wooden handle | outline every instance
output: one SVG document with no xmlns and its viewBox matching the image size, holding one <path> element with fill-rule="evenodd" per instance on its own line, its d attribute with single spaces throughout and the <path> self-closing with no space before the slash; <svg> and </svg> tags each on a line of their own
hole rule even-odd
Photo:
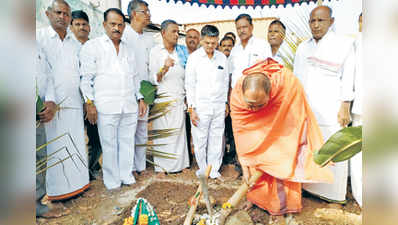
<svg viewBox="0 0 398 225">
<path fill-rule="evenodd" d="M 200 198 L 201 196 L 201 192 L 202 188 L 200 184 L 197 190 L 194 195 L 193 195 L 191 199 L 193 199 L 192 204 L 190 207 L 190 208 L 184 221 L 184 225 L 191 225 L 193 218 L 195 212 Z M 206 179 L 209 175 L 211 170 L 211 167 L 213 166 L 209 165 L 206 170 L 205 173 L 205 175 Z M 199 194 L 199 197 L 195 197 L 198 196 Z"/>
<path fill-rule="evenodd" d="M 237 207 L 242 198 L 243 198 L 249 189 L 249 187 L 244 181 L 243 183 L 238 189 L 231 197 L 228 201 L 229 204 L 230 202 L 231 208 L 222 209 L 221 212 L 218 223 L 220 225 L 224 225 L 226 219 L 232 211 L 232 208 Z M 256 170 L 254 174 L 251 177 L 249 181 L 249 184 L 252 185 L 256 183 L 259 178 L 263 175 L 263 172 Z"/>
</svg>

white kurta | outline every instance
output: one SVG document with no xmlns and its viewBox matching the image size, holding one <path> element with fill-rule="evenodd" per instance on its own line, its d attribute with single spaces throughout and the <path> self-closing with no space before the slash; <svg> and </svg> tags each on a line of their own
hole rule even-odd
<svg viewBox="0 0 398 225">
<path fill-rule="evenodd" d="M 177 129 L 177 134 L 166 138 L 156 139 L 154 140 L 154 144 L 166 144 L 168 145 L 154 147 L 156 150 L 176 154 L 176 159 L 168 159 L 154 156 L 154 160 L 155 164 L 160 166 L 155 166 L 155 171 L 160 172 L 164 172 L 162 168 L 169 172 L 177 172 L 189 167 L 189 160 L 185 124 L 185 113 L 186 107 L 184 102 L 185 94 L 184 84 L 185 76 L 185 71 L 179 60 L 176 50 L 171 54 L 164 48 L 163 43 L 152 48 L 150 54 L 150 69 L 151 81 L 158 86 L 158 94 L 164 94 L 169 97 L 165 98 L 157 99 L 154 104 L 171 100 L 176 101 L 168 108 L 169 112 L 163 116 L 154 120 L 152 126 L 154 130 L 161 129 Z M 175 60 L 175 65 L 168 70 L 160 83 L 156 82 L 156 75 L 164 63 L 168 56 Z"/>
<path fill-rule="evenodd" d="M 93 100 L 98 112 L 98 128 L 103 154 L 103 173 L 104 183 L 107 189 L 113 189 L 118 187 L 122 184 L 130 184 L 135 183 L 135 179 L 132 174 L 134 158 L 134 136 L 136 128 L 138 107 L 137 99 L 142 97 L 138 90 L 138 76 L 136 70 L 136 65 L 135 56 L 133 52 L 123 40 L 120 44 L 118 55 L 114 45 L 107 35 L 89 41 L 83 46 L 80 55 L 82 80 L 81 81 L 81 89 L 84 97 Z"/>
<path fill-rule="evenodd" d="M 83 103 L 79 88 L 79 84 L 80 80 L 78 54 L 81 45 L 73 38 L 73 34 L 69 32 L 63 41 L 59 37 L 57 33 L 50 27 L 39 30 L 36 37 L 39 44 L 48 62 L 50 69 L 50 75 L 53 81 L 54 87 L 54 99 L 57 104 L 64 102 L 60 105 L 61 111 L 57 112 L 53 120 L 46 124 L 46 128 L 47 142 L 66 133 L 70 134 L 73 141 L 76 145 L 76 149 L 70 139 L 66 136 L 55 142 L 47 146 L 47 155 L 49 156 L 61 148 L 66 147 L 73 156 L 73 160 L 69 159 L 62 163 L 48 169 L 46 179 L 47 193 L 50 199 L 57 199 L 69 197 L 79 193 L 88 187 L 89 183 L 89 178 L 87 164 L 87 154 L 85 150 L 84 134 L 83 111 L 82 107 Z M 65 150 L 63 150 L 53 155 L 48 164 L 50 165 L 69 156 Z"/>
<path fill-rule="evenodd" d="M 202 47 L 191 54 L 188 59 L 186 69 L 186 75 L 185 88 L 187 92 L 187 99 L 188 105 L 194 108 L 199 117 L 198 126 L 191 125 L 193 141 L 195 148 L 195 156 L 199 169 L 196 173 L 197 175 L 204 174 L 208 165 L 212 165 L 212 169 L 210 173 L 210 178 L 216 178 L 220 176 L 219 170 L 222 164 L 223 150 L 223 142 L 225 123 L 225 111 L 227 99 L 229 79 L 228 64 L 226 56 L 222 53 L 216 50 L 211 60 Z"/>
<path fill-rule="evenodd" d="M 298 76 L 304 87 L 311 107 L 316 117 L 324 137 L 325 142 L 332 134 L 341 129 L 337 117 L 342 101 L 352 101 L 354 96 L 353 91 L 354 64 L 355 60 L 353 48 L 353 43 L 351 39 L 338 36 L 330 30 L 317 44 L 312 38 L 299 45 L 296 53 L 294 65 L 294 74 Z M 334 184 L 304 184 L 303 188 L 310 192 L 335 201 L 345 201 L 348 167 L 348 162 L 341 162 L 331 166 L 335 179 Z"/>
<path fill-rule="evenodd" d="M 260 39 L 255 37 L 251 37 L 248 42 L 244 49 L 240 42 L 234 46 L 229 57 L 228 56 L 229 64 L 229 70 L 232 74 L 231 87 L 233 88 L 238 80 L 242 75 L 243 70 L 251 66 L 260 61 L 264 60 L 269 57 L 272 57 L 272 53 L 270 45 L 264 39 Z"/>
<path fill-rule="evenodd" d="M 126 27 L 124 31 L 123 36 L 130 49 L 133 49 L 136 56 L 137 64 L 137 70 L 139 77 L 140 83 L 143 79 L 149 81 L 149 54 L 151 49 L 155 44 L 152 34 L 148 33 L 139 34 L 128 24 L 126 22 Z M 148 134 L 148 125 L 147 121 L 148 117 L 148 113 L 142 118 L 138 118 L 136 131 L 135 136 L 135 145 L 147 144 Z M 146 169 L 146 147 L 136 147 L 135 150 L 133 171 L 142 171 Z"/>
<path fill-rule="evenodd" d="M 357 39 L 355 43 L 355 54 L 356 58 L 355 69 L 355 78 L 354 85 L 355 97 L 353 103 L 352 112 L 353 122 L 353 126 L 362 126 L 362 116 L 363 112 L 362 105 L 362 94 L 363 82 L 362 45 L 362 33 L 359 33 Z M 362 151 L 350 159 L 350 170 L 352 190 L 353 196 L 360 206 L 362 207 Z"/>
</svg>

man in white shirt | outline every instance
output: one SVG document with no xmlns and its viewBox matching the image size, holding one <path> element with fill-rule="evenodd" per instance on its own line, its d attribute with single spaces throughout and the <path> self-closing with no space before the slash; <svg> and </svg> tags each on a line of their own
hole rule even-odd
<svg viewBox="0 0 398 225">
<path fill-rule="evenodd" d="M 72 12 L 72 19 L 70 29 L 74 34 L 76 38 L 82 45 L 89 40 L 89 36 L 91 29 L 88 16 L 83 10 L 77 10 Z"/>
<path fill-rule="evenodd" d="M 175 129 L 175 134 L 171 136 L 153 140 L 154 144 L 161 144 L 161 146 L 155 146 L 154 149 L 164 152 L 175 154 L 174 158 L 167 158 L 154 156 L 155 167 L 155 171 L 159 173 L 159 177 L 163 177 L 166 175 L 160 172 L 179 172 L 189 167 L 189 160 L 185 124 L 185 115 L 186 106 L 184 102 L 185 98 L 185 91 L 184 87 L 185 75 L 185 68 L 188 52 L 186 47 L 177 44 L 179 33 L 178 24 L 172 20 L 164 20 L 161 25 L 162 43 L 152 48 L 150 54 L 150 70 L 151 80 L 153 84 L 157 85 L 157 93 L 168 97 L 155 99 L 155 105 L 172 101 L 171 105 L 168 106 L 166 114 L 154 120 L 151 127 L 155 130 L 168 129 Z"/>
<path fill-rule="evenodd" d="M 102 164 L 104 184 L 108 190 L 117 189 L 123 184 L 128 185 L 135 183 L 135 179 L 132 173 L 134 158 L 134 137 L 137 121 L 137 112 L 140 117 L 145 115 L 147 108 L 138 89 L 138 76 L 134 52 L 130 49 L 125 41 L 121 39 L 125 26 L 124 15 L 119 9 L 111 8 L 104 12 L 104 20 L 103 24 L 106 34 L 93 40 L 89 40 L 82 48 L 80 54 L 81 70 L 82 78 L 80 86 L 83 95 L 87 105 L 87 118 L 91 124 L 96 124 L 98 115 L 98 127 L 103 153 L 103 166 Z"/>
<path fill-rule="evenodd" d="M 212 166 L 210 174 L 210 178 L 223 180 L 219 171 L 222 162 L 223 150 L 224 121 L 228 110 L 227 98 L 228 92 L 229 76 L 227 59 L 225 55 L 216 49 L 218 42 L 219 31 L 215 26 L 207 25 L 201 29 L 201 47 L 188 57 L 186 72 L 185 88 L 187 93 L 187 101 L 189 108 L 192 127 L 193 142 L 195 147 L 195 156 L 199 169 L 196 173 L 197 176 L 204 175 L 206 169 L 208 165 Z"/>
<path fill-rule="evenodd" d="M 270 45 L 263 39 L 259 39 L 253 36 L 253 25 L 251 16 L 247 14 L 240 14 L 235 20 L 235 22 L 237 33 L 240 39 L 240 43 L 237 43 L 232 50 L 229 59 L 229 69 L 232 74 L 231 88 L 234 88 L 236 82 L 241 76 L 243 70 L 251 66 L 260 61 L 272 56 Z"/>
<path fill-rule="evenodd" d="M 286 29 L 285 25 L 279 20 L 275 20 L 270 23 L 270 24 L 268 28 L 267 38 L 272 50 L 272 58 L 280 64 L 284 64 L 281 54 L 279 50 L 283 42 L 285 37 Z"/>
<path fill-rule="evenodd" d="M 362 98 L 363 80 L 362 47 L 362 12 L 359 17 L 359 31 L 358 36 L 354 44 L 355 54 L 355 67 L 354 88 L 355 98 L 354 96 L 353 106 L 351 110 L 352 120 L 352 126 L 362 126 L 362 116 L 363 112 L 362 105 Z M 352 190 L 353 196 L 362 208 L 362 151 L 350 159 L 350 170 Z"/>
<path fill-rule="evenodd" d="M 87 160 L 86 147 L 84 139 L 83 106 L 82 97 L 79 90 L 80 79 L 78 54 L 80 47 L 80 43 L 73 37 L 73 33 L 68 32 L 68 27 L 71 21 L 71 12 L 69 4 L 62 0 L 54 0 L 46 12 L 46 14 L 52 26 L 38 30 L 36 35 L 37 41 L 50 68 L 49 77 L 54 83 L 54 102 L 59 104 L 59 110 L 53 119 L 45 125 L 47 141 L 51 140 L 67 133 L 69 133 L 72 140 L 65 136 L 47 146 L 47 155 L 49 156 L 54 153 L 51 160 L 48 161 L 48 165 L 54 164 L 61 159 L 66 159 L 63 163 L 55 165 L 46 171 L 46 184 L 48 200 L 61 200 L 69 198 L 81 193 L 89 187 L 89 177 L 87 165 Z M 66 149 L 73 155 L 70 159 Z M 46 97 L 46 101 L 50 100 Z M 57 151 L 62 148 L 63 150 Z"/>
<path fill-rule="evenodd" d="M 43 125 L 44 122 L 49 122 L 46 120 L 50 120 L 54 117 L 55 111 L 55 104 L 53 99 L 53 91 L 54 93 L 52 82 L 48 75 L 50 71 L 49 66 L 42 51 L 39 46 L 37 46 L 36 67 L 36 95 L 43 100 L 46 108 L 42 112 L 37 115 L 40 121 L 40 125 L 36 129 L 36 148 L 42 145 L 46 144 L 46 140 L 45 129 Z M 48 206 L 41 203 L 41 199 L 45 196 L 46 192 L 46 172 L 41 173 L 36 175 L 36 217 L 42 217 L 46 218 L 57 217 L 61 216 L 61 214 L 55 210 L 50 210 Z M 46 147 L 36 152 L 36 162 L 46 159 Z M 47 106 L 49 103 L 54 106 L 51 112 Z M 36 169 L 40 170 L 46 168 L 46 163 L 44 165 Z M 52 91 L 52 97 L 48 94 Z"/>
<path fill-rule="evenodd" d="M 228 58 L 230 55 L 231 51 L 234 46 L 235 43 L 233 38 L 229 36 L 224 36 L 222 40 L 220 42 L 219 46 L 219 50 Z"/>
<path fill-rule="evenodd" d="M 343 127 L 347 126 L 350 120 L 350 102 L 354 99 L 353 87 L 355 60 L 353 48 L 353 41 L 348 38 L 336 35 L 331 28 L 334 21 L 331 8 L 324 6 L 318 6 L 311 12 L 309 24 L 313 37 L 300 44 L 297 50 L 294 63 L 294 72 L 303 84 L 311 107 L 314 113 L 323 135 L 325 141 L 333 134 Z M 347 162 L 340 162 L 331 167 L 334 174 L 335 180 L 333 184 L 307 184 L 303 185 L 304 189 L 312 193 L 323 197 L 334 202 L 343 203 L 346 198 L 346 190 L 348 170 Z"/>
<path fill-rule="evenodd" d="M 96 124 L 92 124 L 86 119 L 84 120 L 85 130 L 85 136 L 88 140 L 87 147 L 89 164 L 88 165 L 90 174 L 90 180 L 94 180 L 98 175 L 98 170 L 100 169 L 99 160 L 101 153 L 101 147 L 99 138 L 98 129 Z M 70 27 L 70 30 L 74 33 L 74 37 L 83 45 L 89 40 L 89 36 L 91 29 L 88 16 L 83 10 L 76 10 L 72 12 L 72 19 Z M 86 112 L 87 104 L 83 104 L 84 112 Z"/>
<path fill-rule="evenodd" d="M 128 44 L 130 49 L 134 50 L 139 80 L 139 87 L 142 80 L 149 81 L 149 55 L 151 48 L 155 45 L 155 41 L 150 33 L 144 33 L 144 29 L 150 22 L 151 17 L 147 2 L 140 0 L 133 0 L 129 2 L 127 10 L 130 18 L 130 24 L 127 23 L 126 29 L 123 34 L 123 38 Z M 144 117 L 138 118 L 135 136 L 135 145 L 142 145 L 147 144 L 148 134 L 148 112 Z M 135 149 L 133 170 L 136 177 L 138 171 L 138 173 L 146 171 L 146 147 L 136 147 Z"/>
</svg>

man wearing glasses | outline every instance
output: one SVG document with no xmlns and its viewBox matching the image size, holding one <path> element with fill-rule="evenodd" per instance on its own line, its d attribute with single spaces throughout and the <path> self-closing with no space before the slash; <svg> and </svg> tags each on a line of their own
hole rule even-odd
<svg viewBox="0 0 398 225">
<path fill-rule="evenodd" d="M 148 8 L 148 3 L 142 0 L 134 0 L 129 2 L 127 11 L 130 18 L 130 25 L 126 26 L 123 36 L 123 38 L 134 52 L 137 60 L 137 67 L 139 78 L 139 83 L 143 80 L 149 81 L 149 54 L 150 50 L 154 45 L 155 43 L 152 35 L 144 33 L 144 29 L 150 22 L 150 12 Z M 148 113 L 142 118 L 138 118 L 135 134 L 135 144 L 146 144 L 148 135 L 147 125 L 148 117 Z M 134 163 L 133 170 L 136 177 L 138 173 L 144 172 L 146 168 L 146 147 L 135 147 Z"/>
<path fill-rule="evenodd" d="M 235 87 L 232 91 L 230 99 L 232 121 L 237 153 L 243 170 L 243 181 L 247 183 L 251 176 L 256 170 L 264 173 L 247 194 L 246 210 L 251 208 L 254 203 L 259 207 L 266 210 L 272 215 L 282 215 L 288 213 L 300 212 L 302 208 L 301 183 L 310 182 L 314 183 L 325 182 L 333 182 L 332 172 L 326 167 L 322 168 L 315 164 L 312 158 L 313 152 L 319 149 L 322 145 L 322 135 L 307 101 L 303 87 L 293 73 L 272 59 L 268 58 L 243 71 L 242 76 L 238 79 Z M 277 217 L 278 222 L 283 221 L 284 217 Z"/>
</svg>

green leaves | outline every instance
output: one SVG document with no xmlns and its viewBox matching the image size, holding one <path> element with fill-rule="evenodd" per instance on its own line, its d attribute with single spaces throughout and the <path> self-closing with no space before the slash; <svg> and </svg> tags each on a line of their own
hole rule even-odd
<svg viewBox="0 0 398 225">
<path fill-rule="evenodd" d="M 153 104 L 155 99 L 156 91 L 157 90 L 155 86 L 150 83 L 149 81 L 143 80 L 142 80 L 140 84 L 140 92 L 144 97 L 144 102 L 147 104 Z"/>
<path fill-rule="evenodd" d="M 344 128 L 332 135 L 322 147 L 319 151 L 314 154 L 314 161 L 323 167 L 323 166 L 327 165 L 330 161 L 335 162 L 339 162 L 344 161 L 349 159 L 362 150 L 362 126 L 357 127 L 350 127 Z"/>
<path fill-rule="evenodd" d="M 37 95 L 36 96 L 36 114 L 40 113 L 44 108 L 44 104 L 41 98 Z"/>
</svg>

